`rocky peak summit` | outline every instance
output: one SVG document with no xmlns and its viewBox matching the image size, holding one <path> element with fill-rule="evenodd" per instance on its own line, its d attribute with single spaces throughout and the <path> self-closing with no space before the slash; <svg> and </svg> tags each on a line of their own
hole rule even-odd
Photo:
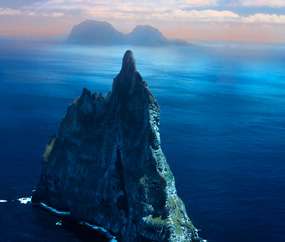
<svg viewBox="0 0 285 242">
<path fill-rule="evenodd" d="M 132 74 L 136 72 L 136 65 L 134 57 L 132 51 L 128 50 L 125 54 L 123 58 L 121 73 L 123 73 Z"/>
<path fill-rule="evenodd" d="M 141 76 L 137 71 L 132 51 L 127 51 L 124 56 L 121 70 L 114 80 L 111 94 L 105 97 L 96 93 L 92 94 L 89 90 L 84 89 L 82 95 L 70 105 L 65 116 L 62 121 L 57 135 L 49 142 L 44 153 L 43 169 L 37 189 L 33 196 L 33 202 L 63 211 L 69 214 L 73 219 L 102 227 L 120 241 L 125 242 L 192 242 L 201 241 L 194 226 L 188 216 L 183 203 L 177 195 L 174 178 L 160 146 L 159 121 L 160 123 L 159 106 Z"/>
<path fill-rule="evenodd" d="M 121 71 L 120 72 L 114 80 L 112 94 L 114 94 L 119 91 L 123 93 L 130 92 L 132 92 L 135 86 L 138 82 L 142 82 L 142 79 L 136 69 L 136 66 L 134 58 L 132 51 L 128 50 L 125 54 L 123 58 Z M 121 100 L 116 100 L 119 101 Z"/>
</svg>

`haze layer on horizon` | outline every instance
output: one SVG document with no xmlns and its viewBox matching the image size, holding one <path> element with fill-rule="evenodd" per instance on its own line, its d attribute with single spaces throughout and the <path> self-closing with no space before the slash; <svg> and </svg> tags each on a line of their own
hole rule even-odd
<svg viewBox="0 0 285 242">
<path fill-rule="evenodd" d="M 66 36 L 73 26 L 86 19 L 93 19 L 105 21 L 112 23 L 119 30 L 125 32 L 129 32 L 135 25 L 146 24 L 159 28 L 167 37 L 183 39 L 190 41 L 231 41 L 262 42 L 270 42 L 285 43 L 285 0 L 166 0 L 158 0 L 154 1 L 150 0 L 141 1 L 137 0 L 75 0 L 1 0 L 0 5 L 0 36 L 24 37 L 39 38 L 45 37 Z"/>
</svg>

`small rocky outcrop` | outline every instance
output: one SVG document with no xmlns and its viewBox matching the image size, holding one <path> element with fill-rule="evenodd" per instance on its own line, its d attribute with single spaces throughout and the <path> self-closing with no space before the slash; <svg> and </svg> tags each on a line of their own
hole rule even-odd
<svg viewBox="0 0 285 242">
<path fill-rule="evenodd" d="M 113 81 L 112 92 L 105 97 L 97 93 L 92 94 L 89 90 L 84 89 L 82 95 L 70 105 L 56 135 L 48 144 L 45 151 L 41 178 L 33 197 L 33 203 L 43 203 L 60 211 L 68 211 L 70 216 L 74 219 L 103 227 L 123 242 L 164 241 L 173 242 L 200 241 L 196 230 L 187 214 L 183 203 L 177 195 L 174 178 L 160 146 L 159 124 L 160 120 L 159 106 L 139 73 L 137 72 L 132 52 L 128 50 L 124 57 L 121 71 Z"/>
</svg>

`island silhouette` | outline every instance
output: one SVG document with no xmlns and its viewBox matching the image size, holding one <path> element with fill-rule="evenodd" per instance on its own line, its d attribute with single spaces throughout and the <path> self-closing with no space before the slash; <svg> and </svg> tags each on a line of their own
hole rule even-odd
<svg viewBox="0 0 285 242">
<path fill-rule="evenodd" d="M 131 32 L 126 34 L 119 31 L 113 27 L 110 23 L 101 21 L 91 20 L 86 20 L 77 25 L 73 27 L 68 37 L 67 42 L 72 44 L 91 45 L 129 45 L 152 46 L 179 45 L 188 45 L 187 41 L 179 40 L 175 40 L 169 39 L 162 34 L 159 30 L 151 26 L 147 25 L 139 25 L 134 28 Z"/>
</svg>

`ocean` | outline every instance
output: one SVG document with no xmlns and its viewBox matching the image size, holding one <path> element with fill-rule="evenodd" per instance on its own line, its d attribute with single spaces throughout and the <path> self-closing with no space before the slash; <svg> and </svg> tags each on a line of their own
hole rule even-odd
<svg viewBox="0 0 285 242">
<path fill-rule="evenodd" d="M 30 203 L 20 202 L 16 199 L 30 196 L 39 179 L 43 150 L 50 137 L 55 134 L 60 121 L 71 101 L 81 94 L 83 87 L 106 94 L 111 88 L 112 80 L 120 69 L 122 56 L 127 49 L 133 49 L 137 62 L 137 67 L 159 102 L 161 109 L 161 136 L 163 149 L 176 178 L 178 193 L 185 203 L 189 214 L 203 237 L 210 242 L 285 242 L 285 212 L 285 45 L 253 45 L 228 43 L 214 44 L 197 44 L 187 47 L 159 47 L 155 48 L 122 46 L 112 47 L 85 47 L 57 44 L 48 44 L 37 42 L 0 40 L 0 208 L 0 242 L 69 242 L 94 241 L 61 224 L 57 219 L 41 209 L 33 208 Z"/>
</svg>

